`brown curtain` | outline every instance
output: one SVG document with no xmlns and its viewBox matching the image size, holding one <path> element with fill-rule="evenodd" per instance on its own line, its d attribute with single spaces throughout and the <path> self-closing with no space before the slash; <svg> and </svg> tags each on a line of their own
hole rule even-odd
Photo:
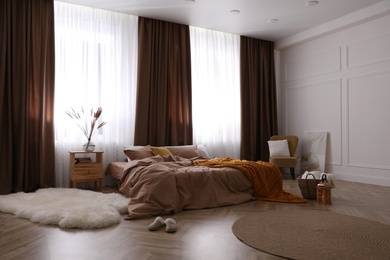
<svg viewBox="0 0 390 260">
<path fill-rule="evenodd" d="M 274 58 L 274 43 L 267 41 L 241 36 L 240 65 L 241 69 L 241 121 L 241 158 L 243 159 L 257 161 L 257 160 L 268 161 L 269 153 L 267 142 L 271 135 L 277 134 L 277 115 L 276 92 Z"/>
<path fill-rule="evenodd" d="M 0 7 L 0 148 L 1 165 L 0 170 L 0 194 L 22 191 L 33 191 L 42 187 L 54 187 L 54 132 L 53 123 L 54 101 L 54 12 L 53 0 L 0 0 Z"/>
<path fill-rule="evenodd" d="M 138 77 L 136 115 L 134 145 L 144 145 L 148 144 L 158 146 L 192 144 L 193 135 L 192 130 L 191 72 L 190 39 L 189 26 L 176 24 L 157 20 L 139 17 L 138 64 Z"/>
</svg>

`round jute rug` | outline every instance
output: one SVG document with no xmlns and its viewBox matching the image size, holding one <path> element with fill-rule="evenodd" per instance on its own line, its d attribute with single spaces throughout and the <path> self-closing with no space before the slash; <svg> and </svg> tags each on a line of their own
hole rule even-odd
<svg viewBox="0 0 390 260">
<path fill-rule="evenodd" d="M 262 212 L 258 214 L 243 217 L 234 223 L 232 229 L 235 236 L 247 245 L 270 254 L 293 259 L 390 259 L 390 226 L 361 218 L 344 215 L 328 211 L 310 210 L 294 210 L 292 211 L 280 211 Z"/>
</svg>

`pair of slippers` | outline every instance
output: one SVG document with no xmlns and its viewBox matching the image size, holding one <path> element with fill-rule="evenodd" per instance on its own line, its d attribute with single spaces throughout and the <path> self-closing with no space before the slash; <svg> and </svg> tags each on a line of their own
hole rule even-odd
<svg viewBox="0 0 390 260">
<path fill-rule="evenodd" d="M 158 217 L 148 226 L 149 231 L 155 231 L 160 229 L 165 226 L 165 231 L 168 233 L 173 233 L 177 231 L 177 225 L 175 220 L 171 218 L 167 218 L 166 220 L 162 219 L 164 218 Z"/>
</svg>

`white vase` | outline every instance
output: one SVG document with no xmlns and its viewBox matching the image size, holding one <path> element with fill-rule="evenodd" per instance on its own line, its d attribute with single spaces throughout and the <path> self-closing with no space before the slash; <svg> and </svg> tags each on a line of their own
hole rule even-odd
<svg viewBox="0 0 390 260">
<path fill-rule="evenodd" d="M 87 144 L 89 143 L 85 143 L 83 146 L 83 151 L 90 152 L 94 151 L 95 149 L 95 144 L 92 142 L 90 142 L 87 148 Z"/>
</svg>

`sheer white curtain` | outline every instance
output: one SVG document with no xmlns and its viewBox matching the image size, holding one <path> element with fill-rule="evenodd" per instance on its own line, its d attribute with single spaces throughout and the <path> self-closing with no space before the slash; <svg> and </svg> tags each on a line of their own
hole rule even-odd
<svg viewBox="0 0 390 260">
<path fill-rule="evenodd" d="M 72 107 L 78 110 L 82 107 L 88 111 L 92 108 L 102 107 L 103 112 L 100 118 L 108 123 L 96 132 L 92 138 L 92 142 L 96 143 L 96 149 L 103 150 L 104 170 L 109 162 L 124 160 L 123 146 L 132 144 L 134 135 L 134 124 L 136 89 L 137 65 L 138 17 L 59 2 L 55 2 L 55 37 L 56 59 L 55 119 L 56 171 L 56 187 L 69 187 L 69 150 L 81 150 L 83 144 L 87 141 L 82 132 L 72 120 L 64 112 Z M 112 180 L 106 177 L 103 184 L 111 184 Z"/>
<path fill-rule="evenodd" d="M 240 158 L 240 67 L 240 36 L 232 34 L 203 29 L 190 26 L 192 71 L 192 83 L 193 125 L 194 143 L 200 144 L 203 143 L 212 157 L 225 157 Z"/>
</svg>

